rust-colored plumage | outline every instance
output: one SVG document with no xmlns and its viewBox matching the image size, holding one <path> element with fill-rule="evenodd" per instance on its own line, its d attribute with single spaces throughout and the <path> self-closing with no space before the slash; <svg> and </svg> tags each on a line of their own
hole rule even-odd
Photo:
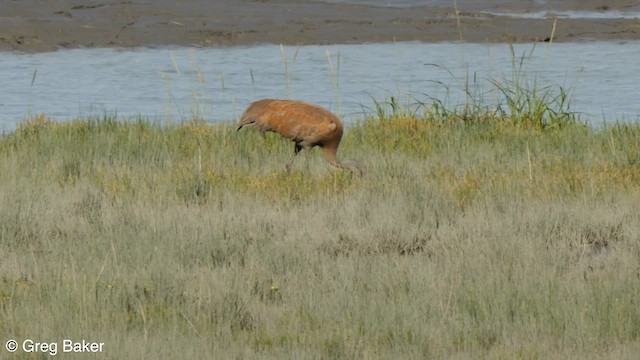
<svg viewBox="0 0 640 360">
<path fill-rule="evenodd" d="M 247 125 L 254 125 L 263 136 L 268 131 L 277 133 L 295 143 L 294 154 L 286 167 L 289 171 L 297 154 L 304 148 L 306 155 L 315 146 L 322 148 L 326 159 L 332 165 L 360 174 L 362 173 L 354 161 L 340 161 L 337 157 L 337 150 L 343 134 L 343 126 L 339 118 L 329 111 L 317 105 L 301 101 L 264 99 L 251 103 L 241 117 L 237 130 Z"/>
</svg>

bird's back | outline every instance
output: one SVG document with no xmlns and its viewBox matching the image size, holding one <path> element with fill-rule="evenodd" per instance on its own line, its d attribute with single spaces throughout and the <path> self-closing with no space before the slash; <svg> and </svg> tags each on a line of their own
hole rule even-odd
<svg viewBox="0 0 640 360">
<path fill-rule="evenodd" d="M 273 131 L 304 146 L 324 145 L 333 143 L 337 146 L 342 136 L 343 128 L 340 119 L 329 111 L 319 106 L 301 101 L 265 99 L 252 103 L 242 115 L 238 129 L 249 124 L 253 124 L 262 132 Z"/>
</svg>

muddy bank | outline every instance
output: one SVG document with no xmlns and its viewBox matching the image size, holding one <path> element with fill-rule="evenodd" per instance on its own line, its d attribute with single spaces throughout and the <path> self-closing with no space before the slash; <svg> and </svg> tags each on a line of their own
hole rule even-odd
<svg viewBox="0 0 640 360">
<path fill-rule="evenodd" d="M 52 51 L 59 48 L 156 46 L 164 45 L 203 46 L 236 45 L 261 43 L 306 44 L 360 43 L 365 42 L 414 40 L 431 42 L 464 40 L 471 42 L 519 42 L 542 41 L 551 37 L 554 18 L 528 19 L 491 15 L 490 12 L 515 11 L 507 0 L 471 1 L 458 0 L 458 18 L 453 6 L 446 6 L 446 1 L 434 2 L 435 6 L 423 6 L 411 8 L 399 8 L 314 2 L 254 0 L 231 1 L 186 0 L 176 1 L 163 0 L 150 2 L 130 1 L 109 1 L 13 0 L 0 2 L 0 50 L 14 50 L 26 52 Z M 553 41 L 602 40 L 640 40 L 640 20 L 619 18 L 575 19 L 558 18 Z M 519 2 L 517 11 L 542 11 L 552 8 L 559 11 L 576 10 L 596 11 L 605 14 L 610 11 L 640 11 L 640 5 L 625 0 L 611 1 L 578 0 L 570 1 L 536 0 Z"/>
</svg>

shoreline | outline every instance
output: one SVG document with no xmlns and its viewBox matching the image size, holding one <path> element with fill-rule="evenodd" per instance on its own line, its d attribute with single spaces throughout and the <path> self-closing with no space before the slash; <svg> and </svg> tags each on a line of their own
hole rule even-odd
<svg viewBox="0 0 640 360">
<path fill-rule="evenodd" d="M 129 1 L 93 1 L 88 5 L 80 5 L 67 1 L 57 1 L 46 7 L 35 0 L 25 0 L 18 2 L 0 2 L 0 27 L 0 51 L 13 51 L 33 53 L 75 48 L 183 46 L 214 47 L 271 43 L 288 45 L 343 44 L 402 41 L 442 42 L 449 41 L 482 42 L 535 42 L 542 41 L 567 42 L 597 40 L 627 41 L 640 39 L 640 20 L 632 18 L 525 18 L 490 14 L 489 12 L 511 11 L 503 0 L 490 0 L 482 3 L 483 9 L 476 4 L 460 4 L 457 15 L 453 7 L 424 6 L 409 8 L 397 8 L 333 3 L 254 0 L 233 1 L 223 0 L 212 3 L 202 0 L 189 0 L 177 3 L 166 0 L 155 2 L 151 5 Z M 619 11 L 633 12 L 640 11 L 640 5 L 629 5 L 622 0 L 607 5 L 605 10 L 596 1 L 576 1 L 573 7 L 564 5 L 553 11 Z M 526 5 L 526 13 L 540 11 L 541 5 Z"/>
</svg>

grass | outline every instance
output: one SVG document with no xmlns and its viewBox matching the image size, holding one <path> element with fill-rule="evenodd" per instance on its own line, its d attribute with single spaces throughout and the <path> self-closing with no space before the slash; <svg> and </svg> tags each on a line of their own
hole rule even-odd
<svg viewBox="0 0 640 360">
<path fill-rule="evenodd" d="M 443 99 L 427 94 L 390 96 L 388 101 L 379 101 L 372 97 L 373 106 L 369 108 L 363 107 L 363 112 L 366 116 L 380 119 L 401 118 L 426 118 L 434 122 L 455 120 L 464 122 L 495 121 L 519 123 L 521 126 L 541 128 L 558 127 L 579 123 L 581 114 L 572 110 L 573 92 L 563 87 L 545 84 L 528 71 L 528 63 L 535 52 L 536 44 L 527 52 L 518 56 L 512 44 L 509 45 L 512 61 L 510 75 L 490 79 L 490 86 L 484 86 L 475 73 L 471 74 L 467 73 L 463 81 L 459 81 L 459 86 L 453 88 L 439 81 L 432 81 L 443 89 L 444 95 Z M 424 64 L 436 67 L 449 74 L 455 81 L 455 76 L 448 69 L 436 64 Z M 452 100 L 452 93 L 462 93 L 461 99 Z"/>
<path fill-rule="evenodd" d="M 262 140 L 256 131 L 236 132 L 232 124 L 209 125 L 197 119 L 177 125 L 159 125 L 143 120 L 126 122 L 108 117 L 79 119 L 58 123 L 38 115 L 0 138 L 0 333 L 7 339 L 59 342 L 65 339 L 105 342 L 103 358 L 525 358 L 632 359 L 640 352 L 640 214 L 640 125 L 622 124 L 593 128 L 579 123 L 562 111 L 547 112 L 535 119 L 509 112 L 456 109 L 436 113 L 403 109 L 395 102 L 393 111 L 348 127 L 341 149 L 342 156 L 358 159 L 367 168 L 363 178 L 329 167 L 315 151 L 307 168 L 301 159 L 290 176 L 283 170 L 293 146 L 275 135 Z"/>
</svg>

